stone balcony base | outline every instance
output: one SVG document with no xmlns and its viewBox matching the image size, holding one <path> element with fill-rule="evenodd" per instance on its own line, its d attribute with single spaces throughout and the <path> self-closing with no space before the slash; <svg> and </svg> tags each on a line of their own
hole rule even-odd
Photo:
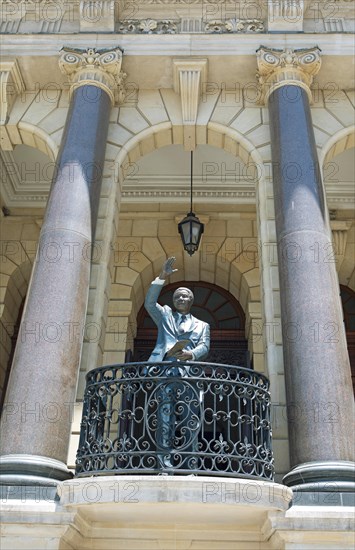
<svg viewBox="0 0 355 550">
<path fill-rule="evenodd" d="M 51 550 L 100 550 L 137 550 L 142 548 L 146 550 L 207 549 L 235 549 L 237 541 L 241 548 L 262 549 L 269 535 L 263 533 L 263 527 L 270 512 L 285 514 L 292 498 L 292 489 L 272 482 L 242 479 L 195 476 L 136 475 L 76 478 L 62 482 L 57 486 L 57 499 L 38 499 L 39 493 L 23 493 L 17 499 L 15 494 L 3 495 L 3 510 L 4 536 L 1 548 L 23 548 L 21 541 L 28 539 L 24 548 L 31 549 L 49 548 L 47 541 L 51 541 Z"/>
<path fill-rule="evenodd" d="M 259 481 L 226 477 L 222 478 L 196 476 L 140 475 L 125 475 L 82 478 L 65 481 L 58 488 L 61 505 L 71 511 L 76 510 L 89 522 L 102 522 L 109 524 L 126 521 L 136 523 L 139 517 L 139 523 L 153 524 L 157 522 L 167 524 L 181 523 L 190 524 L 210 522 L 244 526 L 251 525 L 250 519 L 255 526 L 262 524 L 265 511 L 276 510 L 287 510 L 292 498 L 292 491 L 286 486 L 266 481 Z"/>
<path fill-rule="evenodd" d="M 301 550 L 317 550 L 325 548 L 332 550 L 353 548 L 352 511 L 350 507 L 289 506 L 292 498 L 292 490 L 288 487 L 270 482 L 231 478 L 180 476 L 125 475 L 121 476 L 90 477 L 63 481 L 57 486 L 57 499 L 38 499 L 35 493 L 31 500 L 30 492 L 20 498 L 2 498 L 2 519 L 3 527 L 1 545 L 3 549 L 22 548 L 28 550 L 108 550 L 206 550 L 290 550 L 296 547 Z"/>
</svg>

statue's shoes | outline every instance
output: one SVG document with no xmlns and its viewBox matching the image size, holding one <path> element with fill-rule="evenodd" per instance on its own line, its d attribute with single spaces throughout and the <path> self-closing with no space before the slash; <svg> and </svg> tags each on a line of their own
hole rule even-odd
<svg viewBox="0 0 355 550">
<path fill-rule="evenodd" d="M 167 456 L 160 456 L 159 459 L 159 466 L 163 468 L 169 468 L 173 469 L 174 467 L 174 466 L 171 462 L 169 457 Z"/>
</svg>

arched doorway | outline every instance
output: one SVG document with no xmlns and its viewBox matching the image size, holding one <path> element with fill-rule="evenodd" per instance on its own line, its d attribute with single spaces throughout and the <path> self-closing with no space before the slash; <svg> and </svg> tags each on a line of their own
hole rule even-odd
<svg viewBox="0 0 355 550">
<path fill-rule="evenodd" d="M 186 286 L 193 291 L 195 298 L 191 311 L 192 315 L 210 324 L 211 334 L 211 345 L 210 352 L 205 361 L 217 363 L 232 364 L 250 368 L 250 363 L 247 340 L 245 338 L 245 314 L 239 302 L 227 291 L 215 285 L 206 282 L 186 281 L 181 281 L 164 286 L 159 298 L 159 304 L 172 306 L 172 294 L 180 286 Z M 157 334 L 157 328 L 145 309 L 144 304 L 137 315 L 137 334 L 134 343 L 133 361 L 146 361 L 154 347 Z"/>
</svg>

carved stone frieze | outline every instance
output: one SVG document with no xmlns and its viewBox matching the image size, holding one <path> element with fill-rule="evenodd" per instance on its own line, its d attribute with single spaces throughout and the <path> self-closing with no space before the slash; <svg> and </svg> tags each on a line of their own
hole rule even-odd
<svg viewBox="0 0 355 550">
<path fill-rule="evenodd" d="M 117 32 L 124 34 L 177 34 L 179 27 L 179 21 L 167 20 L 141 19 L 143 20 L 133 19 L 118 21 Z"/>
<path fill-rule="evenodd" d="M 265 27 L 263 21 L 256 19 L 249 19 L 241 20 L 243 19 L 231 18 L 233 19 L 221 20 L 213 20 L 208 22 L 205 26 L 205 32 L 210 33 L 232 33 L 265 32 Z"/>
<path fill-rule="evenodd" d="M 90 84 L 98 87 L 106 91 L 110 97 L 113 104 L 123 102 L 125 96 L 124 81 L 126 74 L 121 70 L 122 62 L 122 51 L 119 47 L 108 50 L 98 50 L 91 48 L 84 50 L 73 49 L 64 47 L 59 62 L 59 66 L 62 73 L 68 76 L 69 81 L 72 85 L 70 90 L 71 94 L 75 88 Z"/>
<path fill-rule="evenodd" d="M 174 5 L 183 5 L 202 4 L 204 0 L 134 0 L 135 5 L 136 4 L 157 5 L 166 5 L 170 3 Z M 124 6 L 130 0 L 120 0 L 120 3 Z M 212 4 L 214 0 L 207 0 L 207 2 Z M 229 1 L 227 0 L 220 0 L 223 2 Z"/>
<path fill-rule="evenodd" d="M 64 0 L 1 0 L 1 4 L 15 6 L 13 7 L 25 6 L 42 5 L 46 4 L 49 5 L 57 3 L 55 4 L 62 4 L 66 1 Z"/>
<path fill-rule="evenodd" d="M 124 34 L 175 34 L 183 32 L 180 20 L 176 20 L 134 19 L 128 19 L 117 22 L 117 32 Z M 234 18 L 235 19 L 217 20 L 212 20 L 205 24 L 202 32 L 218 34 L 260 32 L 265 32 L 265 27 L 263 21 L 255 19 L 247 19 L 243 20 Z"/>
<path fill-rule="evenodd" d="M 190 196 L 190 192 L 185 190 L 166 190 L 168 191 L 161 190 L 157 191 L 145 189 L 141 190 L 124 190 L 122 193 L 122 200 L 128 202 L 139 202 L 143 200 L 147 202 L 154 202 L 158 200 L 164 201 L 179 200 L 186 202 Z M 239 190 L 235 191 L 223 189 L 217 191 L 216 188 L 212 190 L 199 191 L 194 191 L 194 197 L 202 201 L 215 203 L 219 200 L 237 201 L 240 203 L 252 204 L 255 200 L 256 194 L 255 190 Z M 203 216 L 199 216 L 200 220 L 205 224 Z M 181 216 L 177 216 L 179 222 L 181 220 Z"/>
<path fill-rule="evenodd" d="M 168 6 L 166 5 L 181 6 L 187 6 L 200 4 L 201 5 L 207 5 L 216 6 L 216 0 L 134 0 L 134 4 L 141 5 L 163 5 Z M 130 3 L 130 0 L 119 0 L 121 8 Z M 217 0 L 219 5 L 227 4 L 231 4 L 231 0 Z M 272 1 L 278 1 L 274 0 Z"/>
<path fill-rule="evenodd" d="M 28 14 L 30 20 L 32 14 L 36 20 L 41 17 L 51 16 L 51 19 L 60 13 L 62 15 L 68 9 L 70 0 L 1 0 L 0 5 L 0 14 L 2 18 L 7 20 L 20 19 Z"/>
<path fill-rule="evenodd" d="M 321 57 L 319 48 L 305 49 L 296 50 L 290 49 L 281 50 L 271 49 L 261 46 L 257 51 L 257 60 L 258 68 L 257 77 L 260 89 L 261 97 L 261 103 L 267 103 L 269 96 L 274 90 L 286 85 L 294 85 L 304 88 L 308 95 L 311 102 L 312 101 L 311 86 L 314 76 L 319 72 L 321 65 Z"/>
<path fill-rule="evenodd" d="M 75 5 L 69 0 L 0 0 L 0 34 L 17 34 L 57 33 L 61 31 L 63 21 L 73 21 L 75 17 Z"/>
</svg>

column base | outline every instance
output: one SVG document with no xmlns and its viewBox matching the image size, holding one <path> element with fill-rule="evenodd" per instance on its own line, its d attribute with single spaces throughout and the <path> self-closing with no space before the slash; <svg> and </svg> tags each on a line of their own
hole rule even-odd
<svg viewBox="0 0 355 550">
<path fill-rule="evenodd" d="M 74 476 L 64 463 L 60 461 L 46 457 L 36 455 L 16 454 L 11 455 L 4 455 L 0 457 L 0 485 L 6 485 L 17 486 L 22 485 L 31 486 L 35 485 L 50 486 L 56 486 L 62 481 L 70 479 Z"/>
<path fill-rule="evenodd" d="M 284 476 L 283 481 L 284 484 L 291 487 L 294 491 L 303 492 L 315 491 L 320 492 L 355 492 L 355 463 L 348 461 L 326 461 L 318 462 L 314 462 L 304 463 L 293 468 L 289 473 Z"/>
</svg>

